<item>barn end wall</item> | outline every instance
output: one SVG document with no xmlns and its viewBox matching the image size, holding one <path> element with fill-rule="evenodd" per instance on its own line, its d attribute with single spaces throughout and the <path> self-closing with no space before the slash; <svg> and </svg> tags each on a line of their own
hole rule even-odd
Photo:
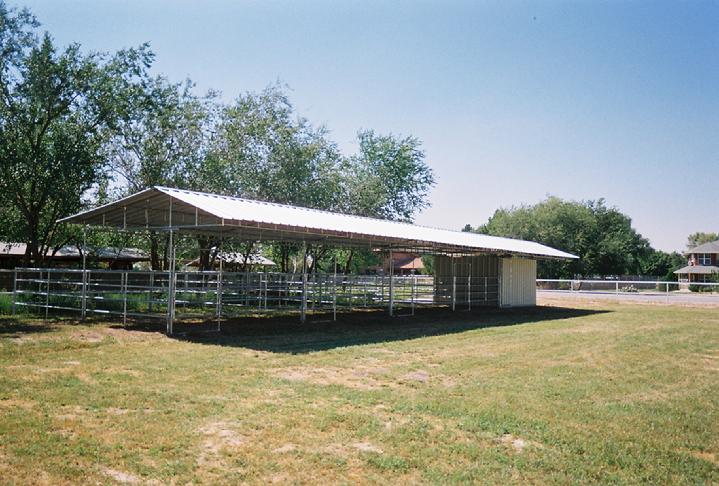
<svg viewBox="0 0 719 486">
<path fill-rule="evenodd" d="M 510 258 L 501 258 L 499 266 L 499 292 L 500 296 L 499 303 L 499 307 L 527 307 L 536 305 L 536 272 L 537 268 L 535 260 L 524 258 L 512 257 Z"/>
</svg>

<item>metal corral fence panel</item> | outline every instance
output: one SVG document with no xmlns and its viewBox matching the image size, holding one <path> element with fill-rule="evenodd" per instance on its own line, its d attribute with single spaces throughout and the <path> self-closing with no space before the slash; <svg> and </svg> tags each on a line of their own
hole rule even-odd
<svg viewBox="0 0 719 486">
<path fill-rule="evenodd" d="M 424 276 L 352 275 L 284 273 L 230 272 L 209 271 L 205 272 L 175 272 L 174 319 L 217 319 L 268 312 L 304 310 L 311 314 L 315 312 L 334 313 L 365 308 L 388 308 L 392 299 L 392 309 L 413 313 L 416 306 L 445 305 L 455 308 L 470 309 L 474 306 L 497 305 L 497 279 L 488 277 Z M 171 284 L 170 272 L 102 270 L 20 268 L 9 272 L 12 277 L 12 300 L 13 312 L 19 309 L 35 313 L 69 313 L 84 316 L 93 314 L 165 319 L 167 315 Z M 438 286 L 436 280 L 444 283 Z"/>
<path fill-rule="evenodd" d="M 497 306 L 499 300 L 498 257 L 491 255 L 472 256 L 460 257 L 436 256 L 434 261 L 435 277 L 435 302 L 454 306 L 466 306 L 470 308 L 474 306 Z"/>
<path fill-rule="evenodd" d="M 704 293 L 719 293 L 719 283 L 685 283 L 661 281 L 627 280 L 585 280 L 563 279 L 537 279 L 537 290 L 574 293 L 629 294 L 681 295 L 687 292 Z"/>
</svg>

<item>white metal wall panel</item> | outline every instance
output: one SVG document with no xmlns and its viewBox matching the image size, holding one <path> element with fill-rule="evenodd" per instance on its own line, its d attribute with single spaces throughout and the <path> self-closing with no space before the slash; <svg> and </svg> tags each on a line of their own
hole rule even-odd
<svg viewBox="0 0 719 486">
<path fill-rule="evenodd" d="M 500 265 L 500 307 L 515 307 L 536 306 L 536 261 L 531 259 L 511 257 L 513 258 L 502 258 Z"/>
</svg>

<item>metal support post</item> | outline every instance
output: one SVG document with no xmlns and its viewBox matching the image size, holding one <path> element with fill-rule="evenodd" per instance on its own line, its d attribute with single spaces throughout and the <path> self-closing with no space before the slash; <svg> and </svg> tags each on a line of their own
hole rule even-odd
<svg viewBox="0 0 719 486">
<path fill-rule="evenodd" d="M 12 308 L 12 315 L 14 316 L 16 313 L 17 291 L 17 268 L 14 269 L 13 287 Z"/>
<path fill-rule="evenodd" d="M 456 287 L 457 277 L 453 275 L 452 280 L 452 311 L 456 311 Z"/>
<path fill-rule="evenodd" d="M 615 282 L 615 294 L 618 295 L 619 293 L 619 282 L 617 282 L 619 281 Z"/>
<path fill-rule="evenodd" d="M 222 302 L 223 284 L 223 260 L 221 252 L 222 250 L 222 238 L 220 238 L 219 249 L 218 247 L 219 265 L 219 271 L 217 274 L 217 316 L 216 314 L 217 322 L 217 331 L 220 332 L 221 330 L 222 308 L 223 300 Z"/>
<path fill-rule="evenodd" d="M 416 284 L 416 276 L 412 276 L 411 299 L 411 314 L 415 316 L 415 304 Z"/>
<path fill-rule="evenodd" d="M 151 269 L 150 272 L 149 278 L 150 286 L 150 290 L 148 296 L 148 313 L 152 312 L 153 301 L 154 295 L 154 273 L 155 273 L 153 269 Z"/>
<path fill-rule="evenodd" d="M 471 283 L 472 269 L 472 265 L 470 262 L 468 265 L 467 290 L 467 296 L 468 310 L 471 311 L 472 303 L 472 288 Z"/>
<path fill-rule="evenodd" d="M 451 266 L 452 288 L 452 293 L 451 297 L 452 299 L 451 303 L 452 307 L 452 311 L 455 311 L 456 307 L 456 284 L 455 267 L 456 265 L 453 260 Z M 451 258 L 454 259 L 454 257 Z"/>
<path fill-rule="evenodd" d="M 264 276 L 264 287 L 263 291 L 264 297 L 264 310 L 267 311 L 268 307 L 268 293 L 269 275 L 265 273 Z"/>
<path fill-rule="evenodd" d="M 169 262 L 168 289 L 168 294 L 167 301 L 168 305 L 167 312 L 167 334 L 172 336 L 175 314 L 175 287 L 176 283 L 175 266 L 175 253 L 173 237 L 173 231 L 170 229 L 169 236 L 169 240 L 168 253 L 170 261 Z"/>
<path fill-rule="evenodd" d="M 353 291 L 352 278 L 349 274 L 347 277 L 348 281 L 348 296 L 349 294 L 348 302 L 348 306 L 350 311 L 352 310 L 353 298 Z"/>
<path fill-rule="evenodd" d="M 333 290 L 333 321 L 337 321 L 337 271 L 336 254 L 334 259 Z"/>
<path fill-rule="evenodd" d="M 472 311 L 471 310 L 472 306 L 472 295 L 471 280 L 471 276 L 470 274 L 467 278 L 467 298 L 468 310 Z"/>
<path fill-rule="evenodd" d="M 49 308 L 50 289 L 51 281 L 51 274 L 49 270 L 48 270 L 47 274 L 46 295 L 45 317 L 46 322 L 48 320 Z"/>
<path fill-rule="evenodd" d="M 394 281 L 393 283 L 394 268 L 393 253 L 391 249 L 389 251 L 389 257 L 390 263 L 389 268 L 390 272 L 389 277 L 390 278 L 389 283 L 389 314 L 391 318 L 394 314 Z"/>
<path fill-rule="evenodd" d="M 488 298 L 488 277 L 485 276 L 484 279 L 484 301 L 487 302 Z"/>
<path fill-rule="evenodd" d="M 82 260 L 82 273 L 81 306 L 81 319 L 86 319 L 87 299 L 87 280 L 88 280 L 86 264 L 86 254 L 87 250 L 86 243 L 86 232 L 87 226 L 83 226 L 83 237 Z"/>
<path fill-rule="evenodd" d="M 307 244 L 303 243 L 302 248 L 302 282 L 301 307 L 300 320 L 302 324 L 306 321 L 307 303 L 307 276 L 306 261 L 307 257 L 306 250 L 306 245 Z"/>
<path fill-rule="evenodd" d="M 126 272 L 121 273 L 121 286 L 123 298 L 123 326 L 127 325 L 126 324 L 127 318 L 127 278 L 128 276 Z"/>
</svg>

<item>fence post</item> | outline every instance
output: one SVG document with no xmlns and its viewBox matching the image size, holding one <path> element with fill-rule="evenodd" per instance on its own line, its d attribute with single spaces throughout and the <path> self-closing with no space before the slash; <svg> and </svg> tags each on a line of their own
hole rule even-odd
<svg viewBox="0 0 719 486">
<path fill-rule="evenodd" d="M 393 280 L 394 268 L 393 253 L 391 249 L 389 251 L 390 266 L 389 264 L 390 273 L 389 278 L 390 278 L 389 283 L 389 315 L 391 318 L 394 314 L 394 284 Z"/>
<path fill-rule="evenodd" d="M 415 304 L 416 284 L 416 276 L 412 276 L 411 298 L 411 314 L 415 316 Z"/>
<path fill-rule="evenodd" d="M 148 313 L 152 313 L 152 308 L 154 293 L 154 271 L 155 270 L 151 269 L 149 278 L 150 282 L 150 291 L 148 295 Z"/>
<path fill-rule="evenodd" d="M 51 283 L 51 273 L 48 269 L 47 275 L 46 298 L 45 314 L 45 318 L 46 322 L 48 320 L 49 310 L 50 287 Z"/>
<path fill-rule="evenodd" d="M 123 272 L 121 275 L 121 286 L 123 298 L 123 326 L 127 325 L 126 324 L 127 314 L 127 273 Z"/>
<path fill-rule="evenodd" d="M 219 257 L 219 271 L 217 274 L 217 331 L 220 333 L 221 329 L 222 307 L 223 301 L 222 301 L 223 285 L 223 257 L 221 253 L 222 249 L 222 237 L 220 241 L 218 253 Z M 187 273 L 186 276 L 187 279 Z"/>
<path fill-rule="evenodd" d="M 615 294 L 618 295 L 619 293 L 619 283 L 617 280 L 615 283 Z"/>
<path fill-rule="evenodd" d="M 484 279 L 484 299 L 485 303 L 487 302 L 488 298 L 488 277 L 485 276 Z"/>
<path fill-rule="evenodd" d="M 452 311 L 455 311 L 456 307 L 456 281 L 457 277 L 453 275 L 452 280 Z"/>
<path fill-rule="evenodd" d="M 83 226 L 83 238 L 82 261 L 83 270 L 82 275 L 82 285 L 81 308 L 81 319 L 86 319 L 86 314 L 87 282 L 86 254 L 86 232 L 87 226 Z"/>
<path fill-rule="evenodd" d="M 468 296 L 467 295 L 468 310 L 471 311 L 472 295 L 471 279 L 472 273 L 472 265 L 470 262 L 468 265 L 467 290 Z"/>
<path fill-rule="evenodd" d="M 306 322 L 307 302 L 307 270 L 306 266 L 307 262 L 307 249 L 306 244 L 307 243 L 303 242 L 302 249 L 302 287 L 300 312 L 300 319 L 301 323 Z"/>
<path fill-rule="evenodd" d="M 264 287 L 263 291 L 264 295 L 264 310 L 267 311 L 268 307 L 268 292 L 269 274 L 265 274 L 264 277 L 265 277 L 264 282 Z"/>
<path fill-rule="evenodd" d="M 333 321 L 336 321 L 337 313 L 337 268 L 336 255 L 335 253 L 333 264 L 333 271 L 334 269 L 333 276 Z"/>
<path fill-rule="evenodd" d="M 170 258 L 169 265 L 170 266 L 168 274 L 168 295 L 167 302 L 168 300 L 167 319 L 167 335 L 173 335 L 175 304 L 175 287 L 176 283 L 175 276 L 175 252 L 173 238 L 173 230 L 169 230 L 169 238 L 168 253 Z"/>
<path fill-rule="evenodd" d="M 13 286 L 12 308 L 12 315 L 15 316 L 16 312 L 17 289 L 17 268 L 14 269 Z"/>
</svg>

